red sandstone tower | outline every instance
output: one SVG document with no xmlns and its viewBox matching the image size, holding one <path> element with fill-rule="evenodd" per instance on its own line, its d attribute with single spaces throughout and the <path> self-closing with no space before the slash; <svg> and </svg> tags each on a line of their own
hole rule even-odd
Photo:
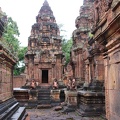
<svg viewBox="0 0 120 120">
<path fill-rule="evenodd" d="M 93 23 L 93 20 L 91 16 L 92 16 L 92 7 L 93 1 L 91 0 L 84 0 L 83 3 L 83 4 L 80 8 L 79 16 L 77 17 L 75 21 L 75 25 L 77 29 L 73 31 L 73 35 L 72 36 L 73 40 L 73 44 L 71 52 L 71 62 L 73 66 L 73 76 L 76 78 L 77 82 L 81 84 L 83 81 L 84 83 L 85 77 L 85 62 L 83 52 L 87 49 L 89 36 L 90 29 Z"/>
<path fill-rule="evenodd" d="M 27 76 L 26 77 L 30 82 L 33 78 L 39 85 L 42 85 L 43 83 L 52 85 L 51 84 L 53 83 L 53 79 L 56 78 L 59 80 L 62 78 L 62 69 L 63 69 L 62 65 L 62 61 L 63 55 L 61 47 L 61 40 L 59 28 L 57 24 L 56 23 L 55 16 L 54 18 L 53 12 L 50 7 L 47 1 L 48 0 L 45 0 L 36 18 L 36 23 L 33 25 L 32 26 L 31 34 L 29 38 L 28 39 L 28 49 L 26 54 L 25 57 L 26 70 L 25 71 Z"/>
</svg>

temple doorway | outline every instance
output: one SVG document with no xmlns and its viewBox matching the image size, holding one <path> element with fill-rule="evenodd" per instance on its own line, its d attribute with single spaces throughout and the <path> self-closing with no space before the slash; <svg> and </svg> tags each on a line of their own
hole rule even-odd
<svg viewBox="0 0 120 120">
<path fill-rule="evenodd" d="M 42 70 L 42 83 L 48 83 L 48 70 Z"/>
</svg>

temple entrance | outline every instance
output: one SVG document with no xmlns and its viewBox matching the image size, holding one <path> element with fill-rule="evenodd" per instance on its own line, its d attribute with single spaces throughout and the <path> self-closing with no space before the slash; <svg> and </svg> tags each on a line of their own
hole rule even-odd
<svg viewBox="0 0 120 120">
<path fill-rule="evenodd" d="M 48 70 L 42 70 L 42 83 L 48 83 Z"/>
</svg>

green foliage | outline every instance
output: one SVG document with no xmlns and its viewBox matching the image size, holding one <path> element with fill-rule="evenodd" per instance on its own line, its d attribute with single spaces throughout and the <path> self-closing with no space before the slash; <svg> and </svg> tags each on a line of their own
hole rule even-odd
<svg viewBox="0 0 120 120">
<path fill-rule="evenodd" d="M 24 56 L 27 50 L 27 47 L 19 47 L 18 54 L 19 61 L 17 63 L 14 68 L 14 75 L 19 75 L 24 72 L 25 68 L 24 60 Z"/>
<path fill-rule="evenodd" d="M 16 55 L 16 56 L 19 60 L 15 66 L 14 67 L 14 75 L 19 75 L 24 72 L 25 67 L 24 63 L 23 59 L 24 61 L 24 55 L 27 50 L 27 47 L 22 47 L 21 48 L 20 43 L 18 39 L 20 33 L 19 32 L 17 24 L 15 21 L 13 21 L 11 17 L 8 17 L 7 24 L 6 29 L 5 27 L 5 32 L 3 36 L 4 37 L 4 41 L 3 41 L 6 45 L 10 52 L 14 55 Z"/>
<path fill-rule="evenodd" d="M 25 68 L 25 66 L 18 67 L 17 63 L 14 67 L 14 69 L 13 73 L 15 76 L 19 75 L 24 72 Z"/>
<path fill-rule="evenodd" d="M 27 47 L 20 47 L 18 54 L 19 61 L 23 61 L 24 60 L 24 56 L 27 51 Z"/>
<path fill-rule="evenodd" d="M 66 39 L 66 31 L 64 29 L 64 25 L 62 24 L 57 25 L 59 26 L 60 31 L 62 39 L 62 49 L 63 53 L 65 56 L 66 61 L 66 65 L 69 63 L 70 59 L 70 51 L 72 46 L 73 40 L 72 42 L 72 38 L 69 40 Z"/>
<path fill-rule="evenodd" d="M 20 43 L 21 42 L 19 42 L 17 37 L 19 36 L 19 32 L 18 28 L 17 23 L 13 21 L 11 17 L 8 17 L 8 21 L 6 22 L 8 22 L 6 27 L 5 30 L 3 37 L 4 37 L 5 41 L 8 45 L 9 49 L 11 52 L 11 53 L 15 54 L 16 52 L 16 55 L 19 49 Z"/>
<path fill-rule="evenodd" d="M 73 41 L 72 43 L 72 39 L 68 40 L 63 39 L 62 42 L 62 49 L 66 59 L 66 65 L 69 63 L 70 59 L 70 52 L 72 45 Z"/>
</svg>

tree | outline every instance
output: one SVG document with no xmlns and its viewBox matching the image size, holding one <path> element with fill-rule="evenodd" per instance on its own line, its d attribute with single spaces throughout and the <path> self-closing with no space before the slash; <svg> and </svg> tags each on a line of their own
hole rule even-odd
<svg viewBox="0 0 120 120">
<path fill-rule="evenodd" d="M 7 23 L 3 37 L 4 37 L 6 44 L 7 42 L 8 47 L 12 54 L 16 54 L 16 57 L 19 49 L 20 43 L 18 39 L 20 33 L 19 32 L 17 24 L 15 21 L 13 21 L 11 17 L 8 17 Z"/>
<path fill-rule="evenodd" d="M 27 49 L 27 47 L 22 47 L 21 48 L 20 43 L 18 39 L 19 35 L 20 35 L 17 24 L 15 21 L 13 21 L 11 17 L 8 17 L 7 24 L 5 28 L 5 31 L 3 37 L 4 37 L 4 41 L 5 45 L 9 50 L 13 55 L 14 53 L 14 56 L 18 58 L 18 61 L 14 68 L 14 75 L 20 75 L 23 71 L 24 73 L 25 66 L 23 61 L 24 59 L 24 55 Z"/>
<path fill-rule="evenodd" d="M 62 42 L 62 49 L 66 59 L 66 65 L 69 63 L 70 59 L 70 52 L 72 45 L 73 41 L 72 43 L 72 39 L 68 40 L 63 39 Z"/>
<path fill-rule="evenodd" d="M 19 47 L 18 54 L 19 61 L 17 63 L 14 68 L 14 75 L 19 75 L 24 72 L 25 68 L 24 60 L 24 56 L 27 50 L 27 47 Z"/>
<path fill-rule="evenodd" d="M 66 65 L 69 63 L 70 59 L 70 52 L 72 45 L 73 41 L 72 43 L 72 38 L 69 40 L 66 39 L 66 32 L 63 27 L 65 25 L 62 24 L 57 25 L 59 26 L 60 31 L 62 39 L 62 50 L 65 56 L 66 61 Z"/>
</svg>

